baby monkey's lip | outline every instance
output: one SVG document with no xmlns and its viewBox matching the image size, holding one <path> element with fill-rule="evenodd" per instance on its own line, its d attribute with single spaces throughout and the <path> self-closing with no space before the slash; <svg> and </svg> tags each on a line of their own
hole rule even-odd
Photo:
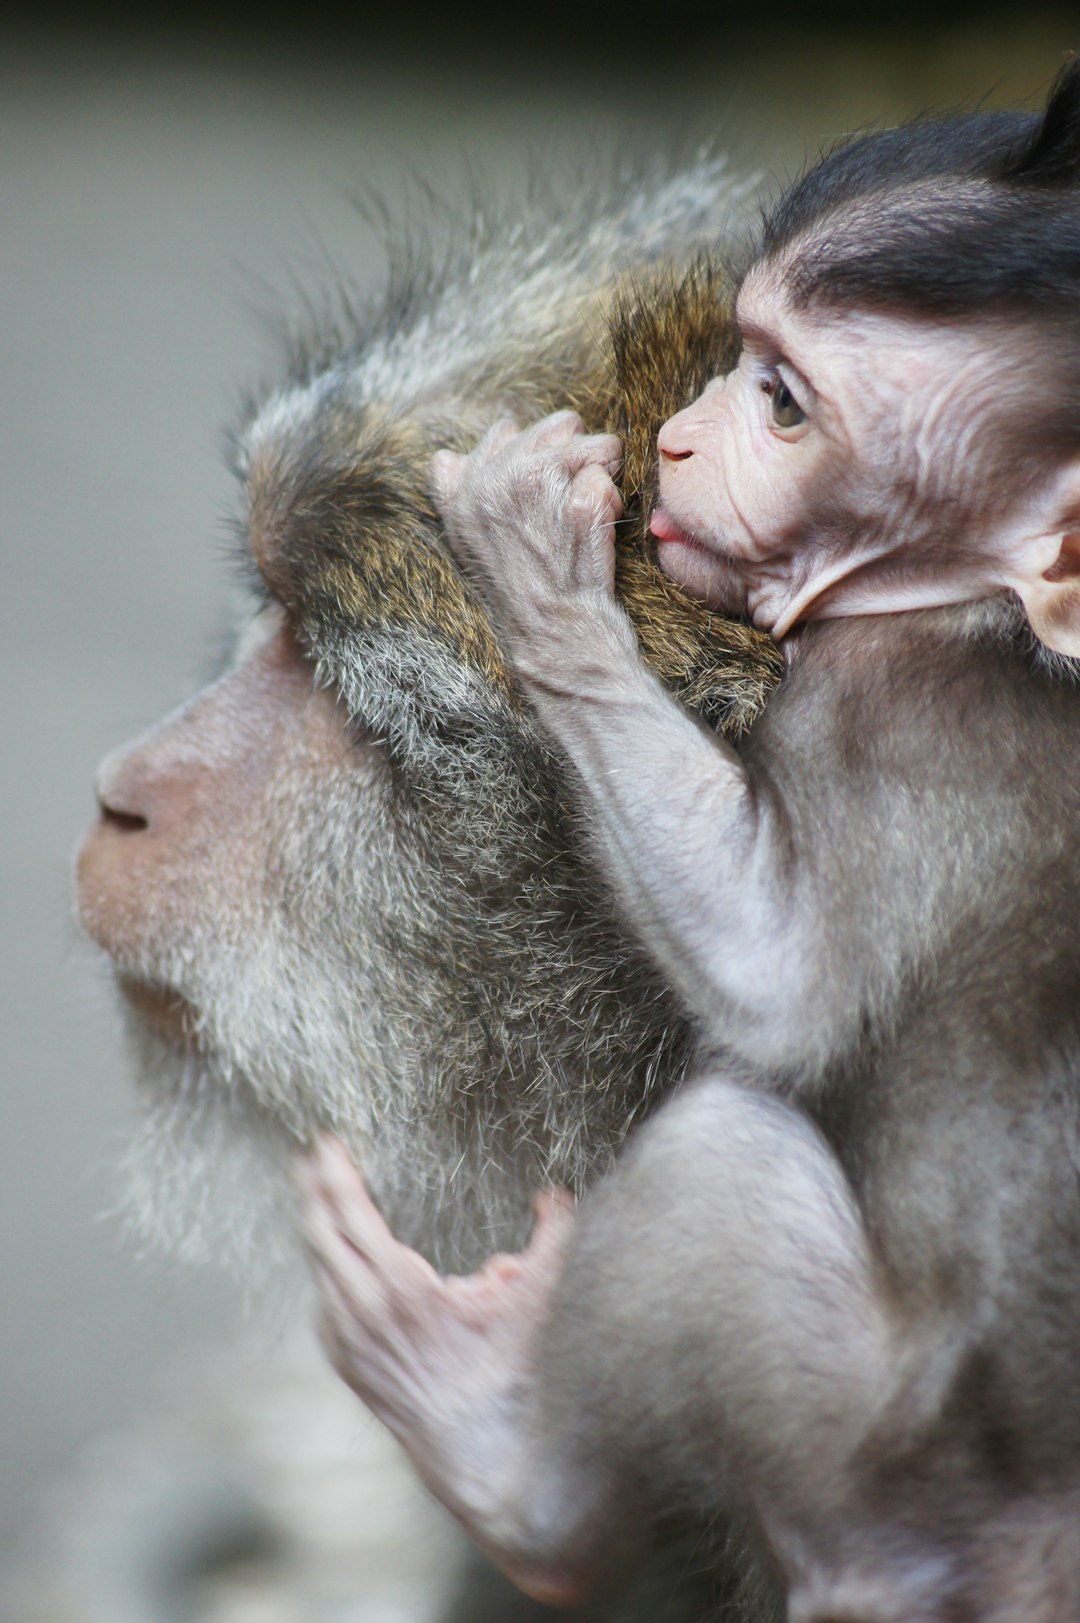
<svg viewBox="0 0 1080 1623">
<path fill-rule="evenodd" d="M 650 521 L 650 533 L 660 542 L 676 542 L 703 550 L 707 550 L 697 538 L 689 534 L 680 527 L 660 505 L 653 510 Z"/>
</svg>

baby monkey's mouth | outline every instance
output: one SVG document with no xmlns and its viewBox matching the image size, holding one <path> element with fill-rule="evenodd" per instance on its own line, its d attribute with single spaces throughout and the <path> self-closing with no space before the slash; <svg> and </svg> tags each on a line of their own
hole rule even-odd
<svg viewBox="0 0 1080 1623">
<path fill-rule="evenodd" d="M 744 618 L 748 617 L 748 584 L 739 560 L 708 545 L 682 528 L 659 504 L 653 511 L 650 521 L 650 531 L 656 542 L 656 558 L 661 570 L 688 595 L 715 610 Z"/>
<path fill-rule="evenodd" d="M 659 503 L 654 509 L 650 521 L 650 532 L 658 542 L 675 542 L 697 548 L 703 551 L 707 550 L 696 538 L 681 528 Z"/>
</svg>

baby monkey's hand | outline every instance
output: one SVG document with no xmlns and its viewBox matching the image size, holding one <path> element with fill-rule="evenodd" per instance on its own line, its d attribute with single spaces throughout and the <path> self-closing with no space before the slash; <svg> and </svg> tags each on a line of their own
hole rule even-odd
<svg viewBox="0 0 1080 1623">
<path fill-rule="evenodd" d="M 560 1565 L 538 1560 L 519 1524 L 529 1505 L 532 1407 L 538 1347 L 573 1227 L 573 1203 L 562 1194 L 539 1196 L 534 1234 L 522 1254 L 494 1256 L 473 1276 L 442 1278 L 422 1257 L 394 1237 L 369 1196 L 359 1173 L 338 1141 L 322 1137 L 299 1164 L 304 1233 L 322 1304 L 321 1337 L 337 1372 L 398 1438 L 426 1483 L 515 1582 L 542 1599 L 558 1601 L 571 1592 L 571 1581 Z"/>
<path fill-rule="evenodd" d="M 440 450 L 431 462 L 435 502 L 445 522 L 451 547 L 479 582 L 499 626 L 516 650 L 535 645 L 536 638 L 555 632 L 567 608 L 592 596 L 607 597 L 612 591 L 614 568 L 614 524 L 622 512 L 622 502 L 612 478 L 621 465 L 621 443 L 615 435 L 588 436 L 577 413 L 560 411 L 522 432 L 509 419 L 495 425 L 468 456 Z"/>
</svg>

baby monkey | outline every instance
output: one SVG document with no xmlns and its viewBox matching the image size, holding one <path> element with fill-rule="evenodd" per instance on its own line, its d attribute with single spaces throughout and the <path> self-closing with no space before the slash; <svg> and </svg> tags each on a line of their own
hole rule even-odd
<svg viewBox="0 0 1080 1623">
<path fill-rule="evenodd" d="M 1040 115 L 982 114 L 872 134 L 835 151 L 789 190 L 772 213 L 737 297 L 741 360 L 659 432 L 660 502 L 652 523 L 662 567 L 690 593 L 785 640 L 786 681 L 737 749 L 705 731 L 647 672 L 611 587 L 619 445 L 562 414 L 523 433 L 500 423 L 469 458 L 440 453 L 433 478 L 452 544 L 483 585 L 526 693 L 576 769 L 594 843 L 641 938 L 701 1021 L 703 1072 L 650 1120 L 578 1210 L 546 1197 L 531 1246 L 467 1279 L 442 1279 L 390 1235 L 342 1151 L 324 1142 L 307 1162 L 308 1222 L 332 1355 L 345 1378 L 400 1437 L 428 1483 L 522 1587 L 551 1603 L 577 1598 L 673 1507 L 740 1509 L 784 1583 L 792 1623 L 1078 1623 L 1080 1598 L 1080 688 L 1062 656 L 1080 656 L 1080 66 L 1069 64 Z"/>
</svg>

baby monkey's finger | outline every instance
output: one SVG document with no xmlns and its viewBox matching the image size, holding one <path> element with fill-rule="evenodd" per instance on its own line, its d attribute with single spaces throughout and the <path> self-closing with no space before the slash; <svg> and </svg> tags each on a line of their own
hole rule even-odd
<svg viewBox="0 0 1080 1623">
<path fill-rule="evenodd" d="M 436 1278 L 434 1271 L 424 1259 L 397 1240 L 369 1194 L 364 1180 L 341 1142 L 326 1133 L 317 1136 L 307 1158 L 320 1183 L 323 1203 L 348 1245 L 374 1269 L 396 1284 L 407 1278 L 418 1277 L 426 1281 Z"/>
<path fill-rule="evenodd" d="M 620 471 L 622 464 L 622 445 L 618 436 L 605 434 L 579 437 L 568 444 L 564 453 L 564 464 L 570 474 L 574 475 L 588 467 L 599 467 L 612 477 Z"/>
<path fill-rule="evenodd" d="M 585 435 L 585 426 L 581 417 L 576 411 L 565 410 L 550 414 L 526 430 L 521 438 L 529 448 L 536 448 L 563 445 Z"/>
<path fill-rule="evenodd" d="M 574 475 L 571 488 L 571 495 L 574 509 L 604 523 L 610 523 L 622 516 L 623 508 L 622 499 L 604 464 L 589 463 L 585 465 Z"/>
<path fill-rule="evenodd" d="M 559 1188 L 536 1194 L 533 1202 L 535 1221 L 533 1229 L 521 1260 L 542 1270 L 561 1265 L 575 1226 L 577 1203 L 567 1190 Z"/>
<path fill-rule="evenodd" d="M 506 417 L 495 422 L 480 439 L 472 455 L 482 462 L 487 461 L 495 456 L 508 444 L 520 435 L 519 425 L 512 418 Z"/>
<path fill-rule="evenodd" d="M 432 456 L 429 471 L 430 486 L 436 507 L 442 512 L 449 505 L 459 488 L 467 460 L 465 456 L 448 450 L 440 450 Z"/>
</svg>

